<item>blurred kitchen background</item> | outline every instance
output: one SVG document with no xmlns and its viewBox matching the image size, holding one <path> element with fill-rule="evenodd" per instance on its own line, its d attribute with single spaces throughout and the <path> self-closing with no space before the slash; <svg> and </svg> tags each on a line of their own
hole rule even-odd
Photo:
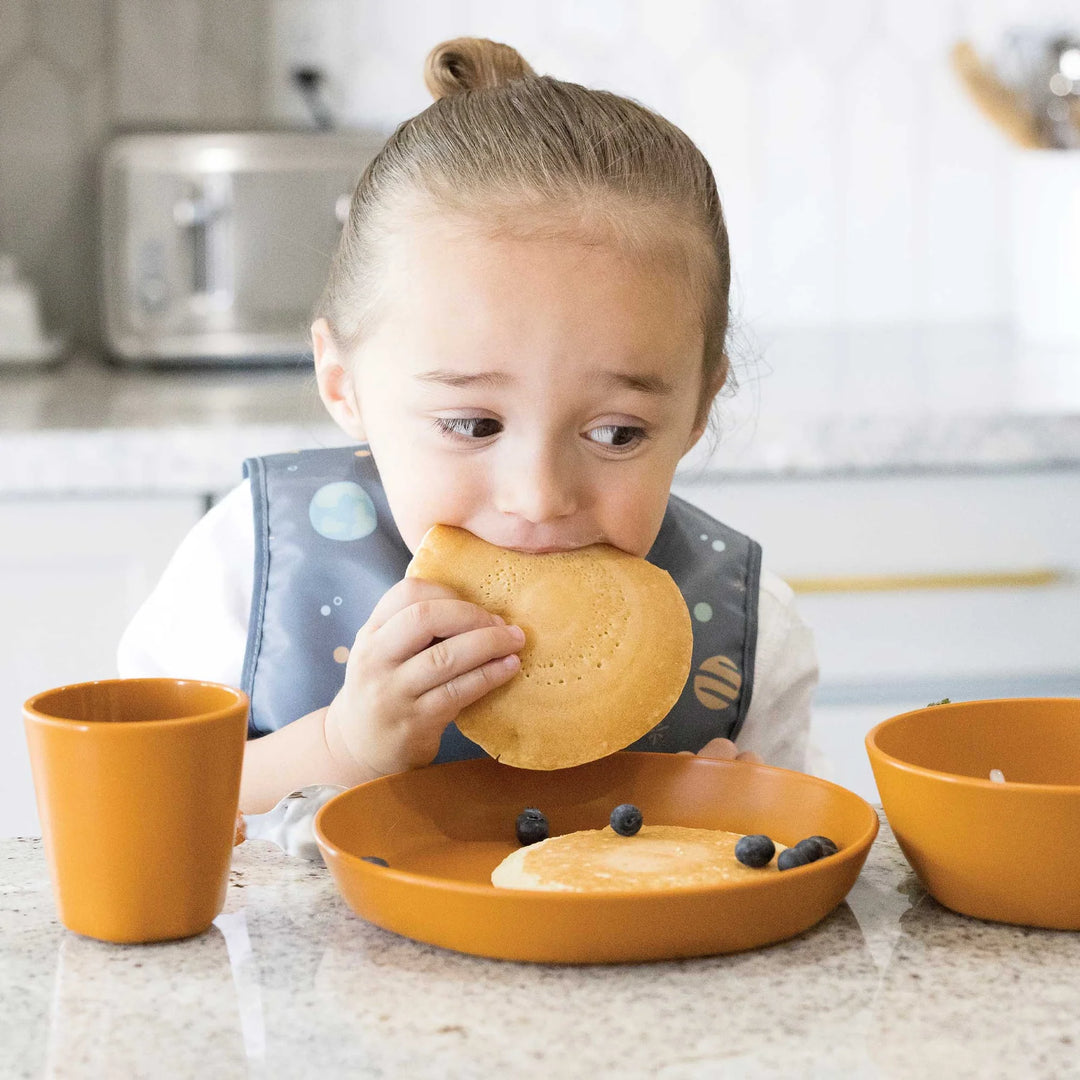
<svg viewBox="0 0 1080 1080">
<path fill-rule="evenodd" d="M 429 103 L 420 75 L 427 50 L 441 39 L 472 34 L 512 43 L 538 71 L 627 94 L 660 111 L 693 136 L 714 166 L 730 230 L 734 275 L 732 350 L 740 389 L 721 403 L 711 453 L 699 452 L 680 472 L 677 490 L 764 543 L 766 564 L 792 581 L 818 638 L 823 678 L 814 711 L 815 770 L 875 799 L 861 738 L 878 719 L 941 698 L 1080 694 L 1080 155 L 1076 107 L 1080 90 L 1080 10 L 1045 0 L 721 0 L 543 0 L 0 0 L 0 586 L 6 617 L 0 633 L 0 787 L 13 793 L 0 832 L 37 832 L 17 706 L 34 689 L 113 673 L 115 639 L 186 530 L 237 477 L 244 456 L 339 440 L 318 406 L 302 357 L 308 296 L 296 297 L 265 356 L 249 336 L 234 349 L 173 341 L 173 354 L 142 325 L 120 334 L 124 304 L 151 301 L 123 277 L 133 210 L 105 184 L 106 161 L 126 144 L 128 174 L 160 166 L 157 133 L 304 133 L 334 126 L 362 159 L 394 125 Z M 244 278 L 287 282 L 301 264 L 316 277 L 337 229 L 328 191 L 326 239 L 306 246 L 281 223 L 221 295 L 243 296 Z M 202 187 L 170 224 L 189 228 L 207 273 L 213 216 Z M 281 162 L 254 156 L 248 167 L 273 172 Z M 165 170 L 195 168 L 187 159 L 168 159 Z M 276 306 L 269 292 L 247 314 Z M 271 184 L 268 205 L 289 205 Z"/>
<path fill-rule="evenodd" d="M 252 128 L 310 124 L 310 114 L 289 74 L 300 66 L 324 72 L 326 101 L 342 125 L 386 130 L 429 103 L 420 75 L 426 51 L 440 39 L 465 34 L 488 36 L 514 44 L 539 71 L 632 95 L 681 125 L 703 148 L 717 173 L 728 217 L 738 288 L 736 308 L 744 318 L 787 325 L 1000 319 L 1010 306 L 1009 216 L 1011 144 L 977 112 L 949 65 L 950 48 L 967 38 L 988 57 L 1000 51 L 1007 31 L 1020 27 L 1079 29 L 1075 3 L 1013 0 L 772 0 L 752 4 L 703 0 L 555 0 L 509 4 L 485 0 L 0 0 L 0 240 L 42 292 L 45 324 L 90 344 L 98 344 L 96 167 L 107 139 L 123 130 Z"/>
</svg>

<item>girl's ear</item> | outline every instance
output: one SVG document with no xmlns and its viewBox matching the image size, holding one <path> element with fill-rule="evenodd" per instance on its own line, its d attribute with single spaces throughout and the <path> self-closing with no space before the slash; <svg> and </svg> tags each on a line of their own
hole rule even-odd
<svg viewBox="0 0 1080 1080">
<path fill-rule="evenodd" d="M 325 318 L 319 318 L 311 326 L 312 343 L 315 371 L 320 397 L 331 417 L 347 435 L 359 442 L 366 441 L 355 385 Z"/>
</svg>

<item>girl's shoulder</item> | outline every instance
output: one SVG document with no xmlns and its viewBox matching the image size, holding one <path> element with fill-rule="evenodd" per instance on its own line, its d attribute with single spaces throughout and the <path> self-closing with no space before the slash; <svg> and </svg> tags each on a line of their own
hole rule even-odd
<svg viewBox="0 0 1080 1080">
<path fill-rule="evenodd" d="M 118 669 L 123 676 L 185 675 L 239 686 L 245 649 L 253 579 L 254 535 L 250 486 L 245 481 L 218 500 L 184 537 L 149 596 L 143 602 L 123 634 L 118 649 Z"/>
<path fill-rule="evenodd" d="M 789 584 L 769 570 L 762 568 L 760 576 L 758 606 L 758 655 L 775 653 L 807 651 L 808 657 L 813 651 L 811 630 L 798 609 L 796 594 Z"/>
<path fill-rule="evenodd" d="M 250 568 L 254 550 L 253 507 L 250 483 L 246 479 L 214 502 L 206 512 L 192 527 L 181 542 L 173 557 L 172 563 L 198 573 L 200 566 L 237 563 L 245 569 Z"/>
<path fill-rule="evenodd" d="M 193 530 L 205 533 L 209 537 L 227 536 L 234 534 L 251 535 L 253 526 L 252 507 L 252 493 L 250 481 L 246 478 L 221 497 L 215 500 Z"/>
<path fill-rule="evenodd" d="M 763 566 L 760 573 L 759 589 L 762 598 L 767 598 L 767 602 L 778 608 L 794 608 L 795 594 L 790 585 L 777 575 Z"/>
</svg>

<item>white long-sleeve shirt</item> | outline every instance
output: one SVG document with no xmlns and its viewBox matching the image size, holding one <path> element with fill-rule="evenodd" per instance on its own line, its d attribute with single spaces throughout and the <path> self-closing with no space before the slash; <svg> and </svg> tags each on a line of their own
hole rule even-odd
<svg viewBox="0 0 1080 1080">
<path fill-rule="evenodd" d="M 254 580 L 254 535 L 251 490 L 246 480 L 222 499 L 193 527 L 173 556 L 154 590 L 138 611 L 122 637 L 118 652 L 118 670 L 122 677 L 157 676 L 196 678 L 238 686 L 241 682 Z M 737 742 L 740 749 L 756 751 L 767 763 L 795 769 L 805 768 L 811 697 L 819 674 L 812 635 L 795 610 L 793 592 L 777 575 L 761 571 L 754 681 L 750 706 Z"/>
</svg>

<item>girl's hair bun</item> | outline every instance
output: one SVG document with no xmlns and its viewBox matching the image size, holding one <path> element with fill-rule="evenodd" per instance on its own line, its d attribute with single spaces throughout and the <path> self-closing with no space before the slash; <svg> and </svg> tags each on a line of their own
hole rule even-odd
<svg viewBox="0 0 1080 1080">
<path fill-rule="evenodd" d="M 426 86 L 436 100 L 469 90 L 495 88 L 536 73 L 515 49 L 507 45 L 481 38 L 458 38 L 440 44 L 430 51 L 425 63 L 424 78 Z"/>
</svg>

